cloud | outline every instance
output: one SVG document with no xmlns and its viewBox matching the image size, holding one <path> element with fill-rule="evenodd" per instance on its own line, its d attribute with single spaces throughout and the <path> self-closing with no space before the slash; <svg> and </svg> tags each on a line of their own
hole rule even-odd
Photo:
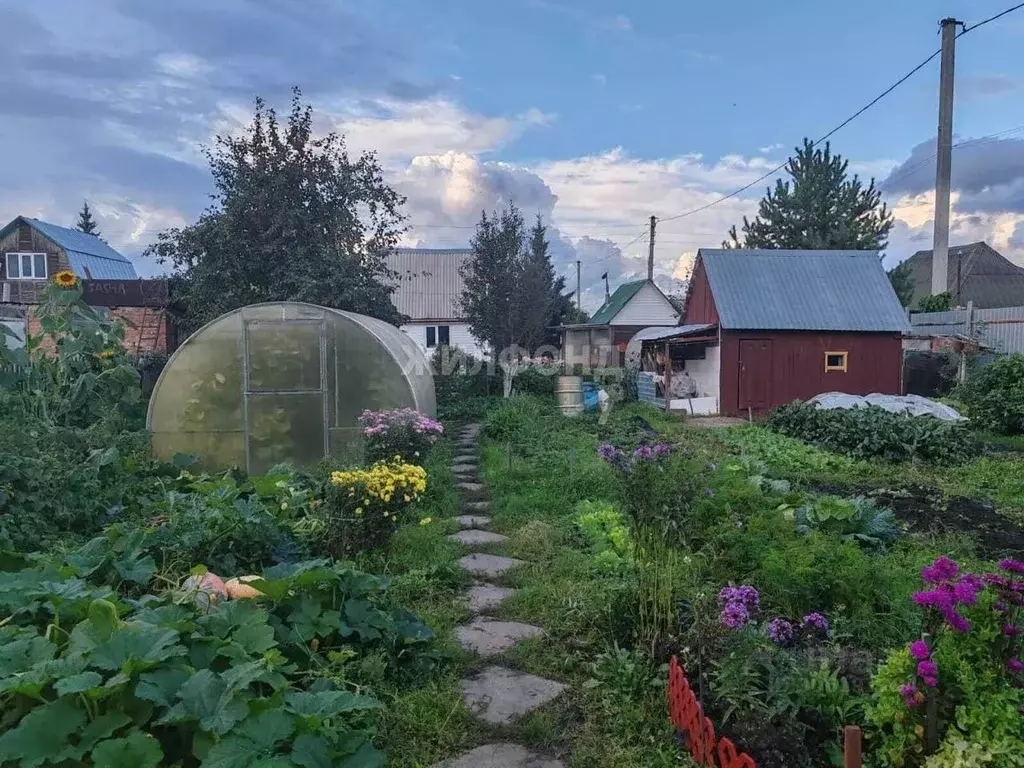
<svg viewBox="0 0 1024 768">
<path fill-rule="evenodd" d="M 1018 92 L 1024 87 L 1024 79 L 998 74 L 963 76 L 957 78 L 956 88 L 958 98 L 966 99 L 999 97 Z"/>
<path fill-rule="evenodd" d="M 591 77 L 594 82 L 598 85 L 602 87 L 606 87 L 608 82 L 607 75 L 600 73 L 594 73 Z"/>
<path fill-rule="evenodd" d="M 784 148 L 785 145 L 781 143 L 772 144 L 760 147 L 758 151 L 762 154 L 769 154 L 777 151 Z"/>
</svg>

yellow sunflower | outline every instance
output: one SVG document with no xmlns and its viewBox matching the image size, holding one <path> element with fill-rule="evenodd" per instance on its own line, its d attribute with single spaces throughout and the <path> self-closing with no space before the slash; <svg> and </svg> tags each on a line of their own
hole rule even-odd
<svg viewBox="0 0 1024 768">
<path fill-rule="evenodd" d="M 57 285 L 62 288 L 72 288 L 76 286 L 78 282 L 77 276 L 72 272 L 68 270 L 64 270 L 56 273 L 54 280 Z"/>
</svg>

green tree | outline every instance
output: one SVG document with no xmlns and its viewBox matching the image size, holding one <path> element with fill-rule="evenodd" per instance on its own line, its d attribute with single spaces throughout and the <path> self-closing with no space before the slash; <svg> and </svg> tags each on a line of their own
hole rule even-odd
<svg viewBox="0 0 1024 768">
<path fill-rule="evenodd" d="M 252 123 L 241 137 L 219 136 L 207 155 L 215 187 L 212 206 L 191 226 L 162 232 L 146 253 L 178 269 L 179 279 L 173 282 L 175 304 L 185 312 L 186 324 L 192 330 L 225 312 L 256 302 L 295 300 L 367 314 L 396 324 L 402 320 L 390 300 L 393 277 L 384 259 L 401 234 L 403 198 L 385 183 L 377 156 L 367 152 L 354 159 L 348 155 L 343 137 L 335 133 L 314 137 L 312 107 L 302 103 L 300 90 L 295 88 L 288 120 L 280 122 L 275 111 L 257 98 Z"/>
<path fill-rule="evenodd" d="M 777 180 L 774 191 L 768 189 L 759 206 L 758 215 L 751 221 L 744 217 L 741 238 L 734 225 L 723 247 L 779 249 L 831 249 L 884 250 L 894 217 L 881 200 L 881 194 L 871 179 L 866 189 L 856 174 L 848 178 L 848 162 L 839 155 L 832 155 L 828 142 L 822 150 L 805 138 L 804 144 L 788 162 L 785 168 L 791 180 Z"/>
<path fill-rule="evenodd" d="M 939 312 L 951 310 L 953 307 L 952 295 L 948 292 L 941 293 L 922 296 L 918 302 L 918 310 L 924 312 Z"/>
<path fill-rule="evenodd" d="M 83 201 L 83 206 L 79 214 L 79 218 L 75 229 L 84 233 L 93 235 L 97 237 L 101 234 L 89 207 L 87 201 Z"/>
<path fill-rule="evenodd" d="M 514 205 L 499 214 L 482 215 L 471 245 L 473 253 L 461 269 L 465 286 L 461 298 L 462 310 L 469 323 L 472 335 L 483 345 L 487 346 L 503 371 L 504 395 L 510 396 L 513 379 L 529 353 L 542 343 L 553 316 L 555 289 L 554 271 L 547 253 L 547 244 L 543 223 L 538 219 L 528 238 L 522 214 Z"/>
<path fill-rule="evenodd" d="M 915 284 L 911 268 L 908 261 L 904 261 L 887 272 L 888 276 L 893 288 L 903 307 L 907 307 L 911 304 L 915 288 Z"/>
</svg>

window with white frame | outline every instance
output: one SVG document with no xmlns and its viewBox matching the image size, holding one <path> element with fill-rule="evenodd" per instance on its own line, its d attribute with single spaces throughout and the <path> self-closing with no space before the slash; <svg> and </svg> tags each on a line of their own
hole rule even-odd
<svg viewBox="0 0 1024 768">
<path fill-rule="evenodd" d="M 43 253 L 6 253 L 6 278 L 10 280 L 25 279 L 44 279 L 48 278 L 47 269 L 47 255 Z"/>
</svg>

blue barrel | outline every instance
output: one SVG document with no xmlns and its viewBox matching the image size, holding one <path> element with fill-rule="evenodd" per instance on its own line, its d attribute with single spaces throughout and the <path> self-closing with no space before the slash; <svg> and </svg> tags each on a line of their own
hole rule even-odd
<svg viewBox="0 0 1024 768">
<path fill-rule="evenodd" d="M 584 411 L 596 411 L 599 407 L 599 392 L 600 388 L 597 383 L 584 381 L 582 384 Z"/>
</svg>

